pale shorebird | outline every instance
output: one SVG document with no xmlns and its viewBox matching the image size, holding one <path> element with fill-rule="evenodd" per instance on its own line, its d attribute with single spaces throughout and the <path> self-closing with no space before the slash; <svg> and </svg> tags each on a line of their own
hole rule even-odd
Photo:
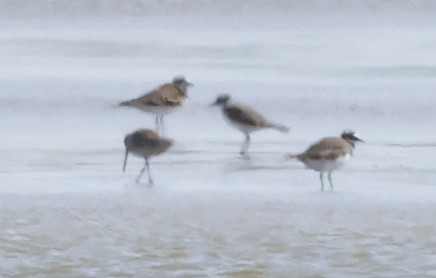
<svg viewBox="0 0 436 278">
<path fill-rule="evenodd" d="M 155 116 L 156 131 L 159 132 L 164 129 L 163 116 L 181 107 L 184 101 L 187 97 L 187 91 L 188 87 L 194 85 L 186 80 L 183 76 L 178 76 L 173 79 L 172 83 L 166 83 L 140 97 L 120 103 L 120 106 L 125 106 L 134 107 L 143 111 L 154 114 Z"/>
<path fill-rule="evenodd" d="M 231 99 L 229 95 L 224 94 L 219 96 L 216 100 L 211 106 L 219 106 L 221 109 L 228 123 L 245 134 L 245 140 L 242 145 L 240 152 L 241 155 L 247 157 L 247 150 L 251 140 L 250 135 L 252 132 L 264 129 L 270 128 L 278 130 L 282 132 L 287 132 L 290 130 L 285 126 L 281 125 L 272 123 L 268 121 L 260 114 L 249 107 L 231 103 Z"/>
<path fill-rule="evenodd" d="M 333 171 L 340 168 L 353 154 L 356 142 L 363 142 L 354 131 L 347 130 L 342 133 L 340 137 L 326 137 L 312 145 L 303 153 L 296 155 L 290 155 L 291 158 L 296 158 L 305 164 L 307 168 L 315 170 L 320 173 L 321 191 L 324 191 L 324 185 L 323 174 L 327 172 L 331 190 L 333 190 L 333 185 L 331 175 Z"/>
<path fill-rule="evenodd" d="M 125 149 L 125 155 L 123 167 L 123 173 L 126 168 L 128 154 L 131 153 L 136 156 L 145 158 L 145 163 L 140 173 L 136 179 L 137 184 L 138 183 L 146 168 L 147 168 L 149 180 L 149 184 L 152 185 L 153 181 L 150 173 L 149 158 L 160 154 L 164 152 L 172 145 L 172 141 L 168 139 L 161 137 L 155 132 L 151 130 L 145 129 L 140 129 L 130 134 L 126 135 L 124 139 Z"/>
</svg>

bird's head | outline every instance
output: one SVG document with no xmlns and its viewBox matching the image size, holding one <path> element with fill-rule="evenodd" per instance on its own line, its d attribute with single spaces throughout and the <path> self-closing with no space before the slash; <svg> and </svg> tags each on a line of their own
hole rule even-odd
<svg viewBox="0 0 436 278">
<path fill-rule="evenodd" d="M 215 102 L 210 105 L 213 106 L 218 106 L 222 107 L 226 106 L 229 102 L 231 98 L 228 94 L 223 94 L 219 96 L 218 96 Z"/>
<path fill-rule="evenodd" d="M 354 146 L 355 143 L 358 142 L 365 142 L 361 139 L 360 139 L 355 131 L 348 129 L 344 131 L 343 132 L 341 135 L 342 138 Z"/>
<path fill-rule="evenodd" d="M 175 77 L 174 77 L 172 82 L 175 86 L 186 89 L 187 87 L 192 86 L 194 85 L 186 80 L 184 76 L 177 76 Z"/>
</svg>

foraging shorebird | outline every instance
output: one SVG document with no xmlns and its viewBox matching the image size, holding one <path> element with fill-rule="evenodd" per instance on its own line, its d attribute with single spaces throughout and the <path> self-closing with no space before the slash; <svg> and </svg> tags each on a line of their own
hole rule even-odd
<svg viewBox="0 0 436 278">
<path fill-rule="evenodd" d="M 290 155 L 290 157 L 295 158 L 304 163 L 307 167 L 320 173 L 321 191 L 324 191 L 324 185 L 323 174 L 327 172 L 331 190 L 333 190 L 333 185 L 331 175 L 333 171 L 343 166 L 344 163 L 353 155 L 353 151 L 355 147 L 355 143 L 359 141 L 363 142 L 354 131 L 347 130 L 342 133 L 340 137 L 327 137 L 310 146 L 306 151 L 298 155 Z"/>
<path fill-rule="evenodd" d="M 164 152 L 172 145 L 172 141 L 165 138 L 159 137 L 158 134 L 153 131 L 146 129 L 140 129 L 130 134 L 126 135 L 124 140 L 125 148 L 125 155 L 123 167 L 123 173 L 126 168 L 128 154 L 131 153 L 136 156 L 145 158 L 145 163 L 140 173 L 136 179 L 136 183 L 138 183 L 146 168 L 147 168 L 149 179 L 149 184 L 152 185 L 153 181 L 150 174 L 149 157 L 158 155 Z"/>
<path fill-rule="evenodd" d="M 245 140 L 242 145 L 240 152 L 241 155 L 247 157 L 247 150 L 251 140 L 250 135 L 252 132 L 257 131 L 263 129 L 270 128 L 278 130 L 282 132 L 287 132 L 290 130 L 285 126 L 276 124 L 268 122 L 263 116 L 249 107 L 231 103 L 231 96 L 224 94 L 226 95 L 220 95 L 216 100 L 211 106 L 220 106 L 221 109 L 228 123 L 245 134 Z"/>
<path fill-rule="evenodd" d="M 136 108 L 149 113 L 155 114 L 156 131 L 159 133 L 159 131 L 164 129 L 163 116 L 181 107 L 184 101 L 187 97 L 187 91 L 188 87 L 194 85 L 191 83 L 186 81 L 182 75 L 174 78 L 172 82 L 164 84 L 142 96 L 131 100 L 120 103 L 120 106 L 127 106 Z"/>
</svg>

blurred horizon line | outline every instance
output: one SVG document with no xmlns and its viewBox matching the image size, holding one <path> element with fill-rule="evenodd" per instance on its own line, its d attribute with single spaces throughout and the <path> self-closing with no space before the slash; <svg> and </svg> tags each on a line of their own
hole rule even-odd
<svg viewBox="0 0 436 278">
<path fill-rule="evenodd" d="M 424 0 L 401 0 L 391 1 L 369 0 L 276 0 L 223 0 L 219 1 L 203 0 L 132 0 L 127 2 L 122 0 L 78 0 L 74 1 L 60 0 L 25 1 L 7 0 L 0 0 L 0 14 L 3 19 L 22 19 L 56 17 L 61 16 L 75 18 L 81 18 L 85 17 L 96 18 L 108 16 L 124 16 L 131 17 L 177 15 L 196 14 L 241 15 L 254 12 L 263 14 L 274 13 L 285 16 L 301 12 L 318 13 L 323 14 L 328 13 L 357 11 L 375 14 L 386 12 L 418 12 L 431 13 L 436 12 L 436 1 Z"/>
</svg>

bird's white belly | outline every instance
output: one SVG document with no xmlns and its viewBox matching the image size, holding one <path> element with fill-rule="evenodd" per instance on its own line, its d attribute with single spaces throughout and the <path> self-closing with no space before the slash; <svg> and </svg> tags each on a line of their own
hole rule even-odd
<svg viewBox="0 0 436 278">
<path fill-rule="evenodd" d="M 321 172 L 331 172 L 342 167 L 347 160 L 349 160 L 350 156 L 351 155 L 347 154 L 344 156 L 338 157 L 337 159 L 333 160 L 324 159 L 316 160 L 307 160 L 304 162 L 307 167 L 316 171 Z"/>
<path fill-rule="evenodd" d="M 162 116 L 170 113 L 180 108 L 179 106 L 147 106 L 143 105 L 138 107 L 140 110 L 157 115 L 162 115 Z"/>
</svg>

